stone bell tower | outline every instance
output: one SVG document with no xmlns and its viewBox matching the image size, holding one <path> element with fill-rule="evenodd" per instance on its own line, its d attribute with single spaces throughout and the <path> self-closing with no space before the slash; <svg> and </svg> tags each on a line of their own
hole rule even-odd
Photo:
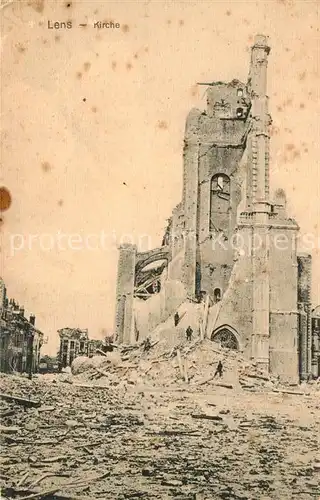
<svg viewBox="0 0 320 500">
<path fill-rule="evenodd" d="M 235 79 L 230 82 L 220 82 L 204 83 L 207 87 L 207 107 L 205 111 L 194 109 L 190 111 L 186 124 L 184 146 L 183 208 L 185 225 L 184 230 L 185 237 L 184 258 L 184 281 L 189 298 L 200 297 L 204 292 L 217 299 L 221 298 L 227 289 L 233 265 L 234 254 L 231 242 L 237 226 L 237 212 L 241 198 L 242 182 L 241 165 L 246 148 L 246 141 L 251 122 L 250 116 L 251 100 L 246 84 Z"/>
<path fill-rule="evenodd" d="M 267 70 L 270 47 L 266 36 L 257 34 L 252 47 L 248 82 L 241 81 L 198 83 L 206 86 L 207 105 L 205 110 L 191 109 L 186 121 L 183 156 L 183 184 L 182 201 L 174 208 L 161 248 L 140 252 L 131 244 L 120 248 L 117 287 L 116 332 L 120 342 L 130 343 L 136 339 L 133 309 L 143 282 L 147 288 L 153 278 L 142 267 L 159 257 L 167 259 L 164 268 L 158 267 L 161 277 L 160 298 L 146 301 L 144 311 L 146 317 L 155 319 L 152 327 L 170 316 L 183 301 L 205 300 L 207 311 L 206 335 L 213 340 L 241 350 L 247 359 L 251 359 L 264 370 L 278 376 L 283 380 L 298 381 L 299 375 L 306 379 L 316 363 L 317 344 L 312 336 L 311 297 L 311 259 L 297 254 L 298 225 L 287 213 L 285 192 L 279 189 L 271 198 L 269 183 L 269 155 L 271 119 L 268 108 L 267 83 Z M 145 322 L 137 307 L 137 323 L 143 324 L 146 331 L 151 331 L 149 319 Z"/>
<path fill-rule="evenodd" d="M 299 342 L 297 298 L 298 294 L 297 253 L 297 236 L 299 228 L 295 221 L 286 215 L 285 193 L 276 201 L 270 199 L 269 184 L 269 151 L 271 119 L 268 110 L 267 83 L 267 67 L 270 50 L 266 36 L 256 35 L 252 49 L 250 69 L 248 81 L 248 89 L 251 95 L 252 108 L 251 129 L 247 139 L 249 166 L 247 178 L 246 216 L 251 227 L 251 243 L 252 321 L 251 356 L 261 367 L 287 380 L 297 380 L 299 372 L 298 361 L 298 348 Z"/>
<path fill-rule="evenodd" d="M 268 111 L 267 82 L 267 71 L 268 57 L 270 50 L 265 35 L 256 35 L 252 49 L 250 69 L 248 81 L 248 87 L 251 94 L 252 110 L 252 126 L 249 141 L 249 159 L 250 163 L 248 192 L 249 196 L 247 209 L 251 210 L 253 215 L 252 222 L 252 258 L 253 314 L 252 357 L 264 368 L 268 369 L 269 363 L 269 290 L 270 286 L 269 267 L 269 215 L 270 211 L 269 188 L 269 126 L 271 121 Z"/>
</svg>

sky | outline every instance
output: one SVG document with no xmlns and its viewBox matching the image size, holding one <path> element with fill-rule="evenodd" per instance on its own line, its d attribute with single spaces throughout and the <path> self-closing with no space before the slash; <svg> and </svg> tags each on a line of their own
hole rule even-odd
<svg viewBox="0 0 320 500">
<path fill-rule="evenodd" d="M 319 115 L 319 2 L 303 0 L 166 2 L 162 1 L 65 1 L 38 0 L 5 2 L 1 1 L 1 184 L 10 190 L 12 201 L 10 208 L 2 214 L 1 239 L 1 272 L 7 286 L 8 294 L 36 316 L 36 325 L 49 339 L 44 351 L 55 352 L 58 344 L 57 329 L 64 327 L 88 328 L 90 337 L 101 338 L 113 331 L 118 244 L 124 241 L 135 241 L 143 250 L 161 244 L 162 235 L 173 208 L 181 200 L 182 180 L 182 152 L 185 118 L 192 107 L 205 108 L 205 89 L 195 82 L 238 79 L 245 82 L 248 74 L 250 51 L 254 35 L 260 33 L 269 36 L 271 48 L 268 72 L 268 89 L 270 111 L 273 119 L 271 150 L 271 187 L 286 189 L 289 214 L 298 221 L 302 234 L 310 234 L 315 244 L 313 252 L 313 303 L 320 303 Z M 95 21 L 120 23 L 120 28 L 100 29 L 92 27 Z M 63 23 L 72 20 L 72 29 L 48 29 L 54 22 Z"/>
</svg>

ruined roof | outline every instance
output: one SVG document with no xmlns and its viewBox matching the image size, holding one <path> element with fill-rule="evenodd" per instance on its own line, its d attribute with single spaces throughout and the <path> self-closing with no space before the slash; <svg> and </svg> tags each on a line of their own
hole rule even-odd
<svg viewBox="0 0 320 500">
<path fill-rule="evenodd" d="M 318 305 L 312 312 L 312 316 L 315 317 L 320 318 L 320 305 Z"/>
</svg>

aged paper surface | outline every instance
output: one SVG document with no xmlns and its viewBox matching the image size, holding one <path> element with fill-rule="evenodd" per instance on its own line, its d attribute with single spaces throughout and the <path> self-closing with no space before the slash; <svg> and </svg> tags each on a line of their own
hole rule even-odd
<svg viewBox="0 0 320 500">
<path fill-rule="evenodd" d="M 2 484 L 4 498 L 186 498 L 315 499 L 320 497 L 318 440 L 319 420 L 320 323 L 319 82 L 319 4 L 318 0 L 220 1 L 107 1 L 1 0 L 1 364 L 3 391 L 10 396 L 3 404 L 4 467 Z"/>
</svg>

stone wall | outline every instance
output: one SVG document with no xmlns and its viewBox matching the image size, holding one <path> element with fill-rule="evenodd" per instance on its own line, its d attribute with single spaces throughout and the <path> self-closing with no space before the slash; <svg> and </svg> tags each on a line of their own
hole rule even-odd
<svg viewBox="0 0 320 500">
<path fill-rule="evenodd" d="M 209 314 L 207 326 L 207 335 L 210 339 L 212 334 L 221 327 L 225 325 L 236 331 L 238 335 L 239 347 L 244 352 L 247 357 L 251 356 L 252 318 L 252 266 L 250 250 L 247 246 L 242 249 L 242 255 L 234 256 L 235 257 L 229 282 L 226 290 L 221 301 L 209 309 Z M 242 228 L 241 233 L 244 242 L 250 242 L 251 228 Z"/>
<path fill-rule="evenodd" d="M 170 257 L 167 272 L 162 275 L 160 293 L 144 302 L 135 300 L 136 323 L 144 336 L 167 319 L 186 298 L 193 300 L 209 294 L 211 305 L 208 316 L 207 333 L 209 338 L 223 329 L 235 336 L 240 348 L 262 368 L 276 374 L 283 380 L 298 381 L 299 366 L 305 377 L 310 373 L 314 349 L 311 330 L 311 305 L 310 301 L 311 261 L 297 259 L 296 245 L 298 225 L 287 216 L 285 194 L 281 190 L 277 192 L 275 202 L 270 200 L 269 153 L 271 119 L 268 108 L 267 85 L 267 68 L 270 49 L 267 37 L 257 34 L 252 49 L 249 76 L 246 85 L 236 80 L 228 83 L 216 82 L 207 85 L 207 110 L 191 109 L 186 121 L 183 157 L 183 180 L 182 201 L 173 210 L 164 243 L 170 247 Z M 132 339 L 131 316 L 134 274 L 134 252 L 127 249 L 120 256 L 120 266 L 125 269 L 117 294 L 119 330 L 127 331 L 123 338 Z M 277 237 L 287 239 L 287 249 L 273 243 Z"/>
<path fill-rule="evenodd" d="M 313 310 L 312 315 L 312 341 L 313 339 L 312 346 L 312 372 L 314 377 L 320 377 L 320 305 Z"/>
<path fill-rule="evenodd" d="M 134 299 L 134 313 L 137 337 L 136 340 L 142 340 L 147 336 L 161 323 L 165 322 L 178 308 L 186 299 L 186 290 L 181 280 L 169 279 L 167 276 L 167 272 L 165 271 L 161 280 L 161 289 L 159 293 L 152 296 L 148 299 L 144 300 L 137 298 Z"/>
</svg>

